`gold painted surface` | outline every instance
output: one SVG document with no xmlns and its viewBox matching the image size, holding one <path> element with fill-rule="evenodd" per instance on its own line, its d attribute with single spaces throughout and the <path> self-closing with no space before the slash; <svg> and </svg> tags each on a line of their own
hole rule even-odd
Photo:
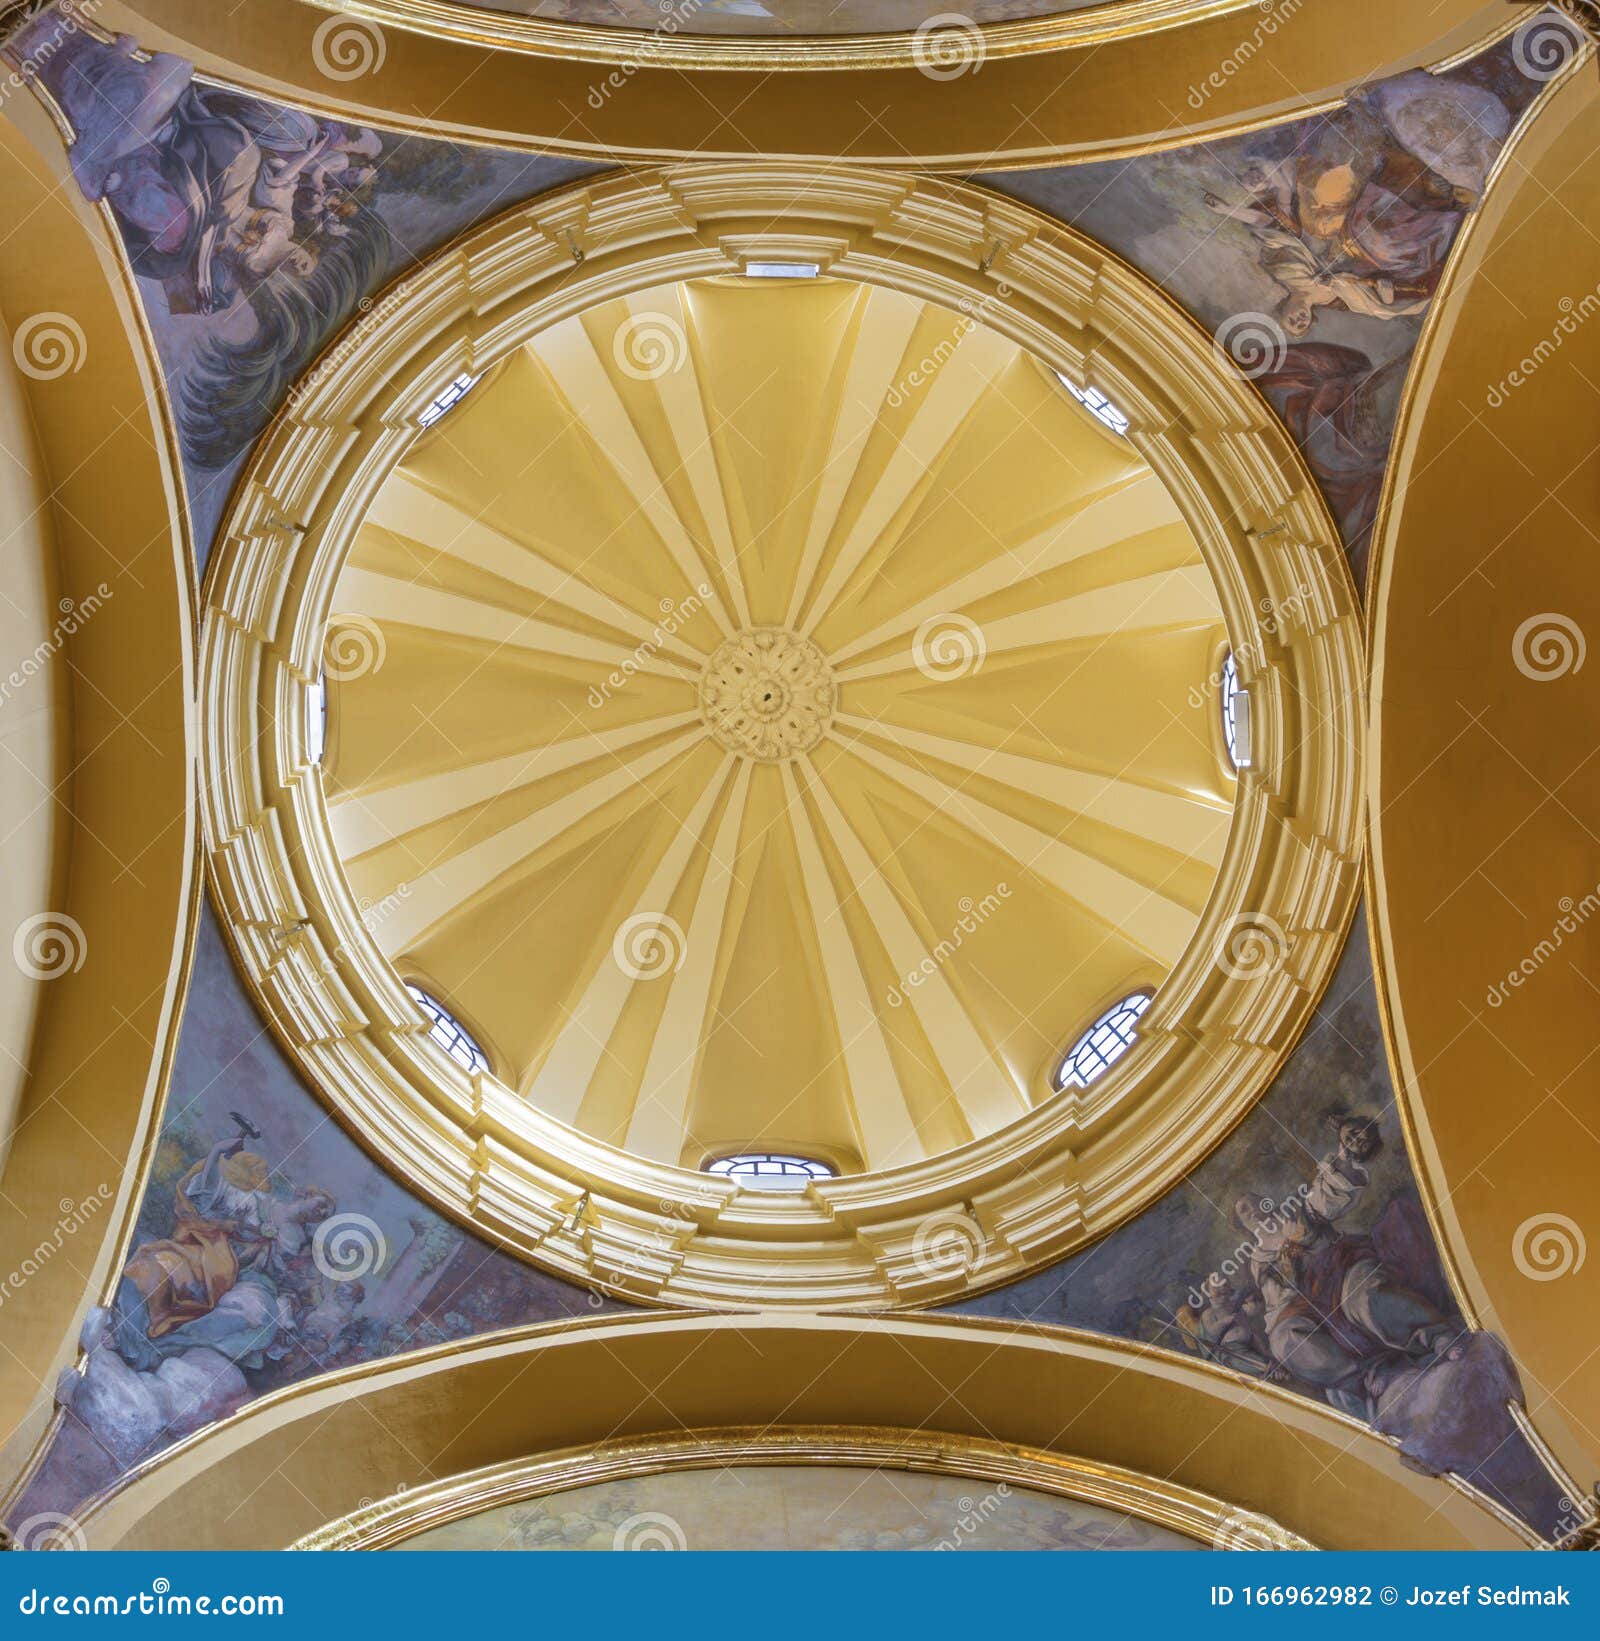
<svg viewBox="0 0 1600 1641">
<path fill-rule="evenodd" d="M 483 1497 L 482 1483 L 533 1476 L 547 1459 L 563 1481 L 605 1474 L 634 1448 L 728 1440 L 730 1426 L 814 1446 L 821 1427 L 841 1458 L 859 1441 L 905 1441 L 909 1429 L 978 1478 L 1020 1456 L 1066 1466 L 1074 1487 L 1139 1478 L 1152 1520 L 1184 1507 L 1183 1494 L 1230 1502 L 1248 1525 L 1263 1517 L 1328 1549 L 1527 1548 L 1527 1531 L 1453 1479 L 1421 1476 L 1366 1426 L 1295 1394 L 1174 1353 L 1084 1333 L 964 1318 L 631 1315 L 575 1324 L 565 1321 L 366 1364 L 271 1394 L 136 1470 L 79 1515 L 90 1548 L 280 1548 L 347 1518 L 365 1530 L 412 1492 L 449 1510 L 458 1490 Z M 973 1449 L 990 1442 L 1010 1452 L 981 1460 Z"/>
<path fill-rule="evenodd" d="M 952 12 L 923 0 L 874 0 L 846 8 L 821 0 L 719 0 L 661 7 L 644 0 L 307 0 L 320 9 L 346 14 L 369 26 L 409 29 L 432 37 L 599 63 L 695 70 L 754 70 L 913 68 L 933 82 L 953 80 L 980 67 L 989 59 L 1103 44 L 1246 11 L 1258 0 L 971 0 L 964 12 Z"/>
<path fill-rule="evenodd" d="M 1583 1497 L 1600 1463 L 1600 1381 L 1588 1329 L 1600 1292 L 1592 1219 L 1600 1151 L 1591 1101 L 1597 893 L 1592 818 L 1600 799 L 1592 754 L 1597 672 L 1588 648 L 1600 626 L 1590 547 L 1600 534 L 1593 383 L 1600 370 L 1600 261 L 1589 225 L 1600 211 L 1600 172 L 1591 149 L 1600 96 L 1592 51 L 1575 56 L 1524 127 L 1460 245 L 1418 354 L 1380 529 L 1372 601 L 1375 762 L 1372 772 L 1372 933 L 1402 1106 L 1421 1180 L 1466 1313 L 1507 1340 L 1525 1379 L 1528 1413 Z"/>
<path fill-rule="evenodd" d="M 438 0 L 441 7 L 460 12 L 484 12 L 656 34 L 667 28 L 690 35 L 770 35 L 784 37 L 909 33 L 927 28 L 945 15 L 938 0 L 772 0 L 706 0 L 663 8 L 651 0 Z M 1067 14 L 1100 4 L 1102 0 L 969 0 L 966 16 L 971 24 L 980 25 Z"/>
<path fill-rule="evenodd" d="M 203 74 L 332 117 L 450 138 L 592 157 L 603 162 L 767 155 L 966 170 L 1102 159 L 1235 134 L 1332 107 L 1352 82 L 1457 58 L 1515 26 L 1517 16 L 1499 0 L 1442 0 L 1425 8 L 1368 0 L 1302 6 L 1261 51 L 1259 8 L 1203 8 L 1182 26 L 1150 29 L 1053 48 L 1050 41 L 1005 51 L 988 30 L 982 70 L 936 81 L 919 71 L 903 37 L 890 43 L 890 62 L 815 61 L 801 74 L 771 71 L 805 64 L 809 43 L 768 42 L 751 65 L 720 58 L 716 73 L 692 73 L 612 31 L 598 30 L 582 55 L 572 49 L 577 24 L 542 24 L 555 35 L 542 49 L 507 50 L 497 34 L 507 19 L 455 34 L 335 15 L 305 0 L 252 0 L 248 8 L 223 11 L 211 0 L 104 0 L 96 23 L 195 60 Z M 318 69 L 317 31 L 343 23 L 382 28 L 382 68 L 335 80 Z M 1094 9 L 1060 21 L 1086 28 L 1103 12 Z M 698 43 L 713 55 L 747 47 L 714 40 Z"/>
<path fill-rule="evenodd" d="M 394 1548 L 504 1547 L 483 1518 L 490 1513 L 524 1541 L 511 1547 L 568 1547 L 540 1531 L 532 1544 L 514 1523 L 518 1506 L 545 1498 L 580 1515 L 595 1493 L 644 1478 L 677 1477 L 714 1470 L 737 1499 L 765 1475 L 819 1472 L 830 1485 L 828 1504 L 875 1475 L 884 1481 L 889 1505 L 908 1475 L 953 1484 L 922 1495 L 920 1533 L 902 1534 L 892 1548 L 913 1548 L 950 1534 L 957 1546 L 998 1513 L 1009 1489 L 1045 1500 L 1073 1500 L 1095 1507 L 1108 1548 L 1196 1548 L 1201 1547 L 1310 1549 L 1309 1543 L 1265 1518 L 1162 1479 L 1043 1450 L 1015 1447 L 990 1439 L 926 1431 L 778 1426 L 710 1430 L 612 1441 L 449 1479 L 381 1499 L 295 1543 L 299 1550 L 352 1550 Z M 826 1504 L 821 1519 L 809 1521 L 810 1538 L 783 1547 L 843 1547 L 818 1540 L 836 1531 Z M 689 1541 L 682 1521 L 672 1522 L 692 1548 L 718 1548 L 701 1536 Z M 1122 1534 L 1118 1523 L 1148 1523 L 1145 1533 Z M 783 1509 L 782 1488 L 767 1512 L 775 1515 Z M 605 1530 L 599 1543 L 582 1547 L 606 1548 L 613 1535 Z M 661 1505 L 661 1493 L 649 1489 L 651 1508 Z M 1032 1542 L 1019 1547 L 1050 1548 L 1060 1544 Z"/>
<path fill-rule="evenodd" d="M 212 876 L 242 968 L 286 1048 L 354 1133 L 439 1206 L 507 1246 L 575 1279 L 660 1304 L 907 1305 L 994 1285 L 1078 1246 L 1152 1201 L 1242 1116 L 1282 1062 L 1336 962 L 1357 891 L 1362 666 L 1353 590 L 1325 505 L 1271 409 L 1216 358 L 1209 337 L 1106 252 L 1007 200 L 898 175 L 769 167 L 687 167 L 571 188 L 511 214 L 451 250 L 385 298 L 386 329 L 338 338 L 244 476 L 208 580 L 203 697 L 207 719 L 205 814 Z M 895 292 L 946 312 L 981 314 L 987 331 L 1117 402 L 1131 418 L 1130 444 L 1174 499 L 1199 548 L 1251 697 L 1255 744 L 1212 893 L 1126 1057 L 1087 1090 L 1069 1089 L 962 1145 L 905 1166 L 816 1182 L 778 1202 L 605 1141 L 550 1114 L 500 1075 L 467 1070 L 434 1046 L 381 943 L 425 914 L 426 898 L 357 895 L 336 849 L 321 771 L 306 750 L 307 687 L 364 632 L 352 611 L 329 644 L 335 589 L 377 497 L 404 463 L 445 445 L 491 379 L 424 440 L 420 423 L 431 399 L 460 374 L 528 370 L 527 344 L 603 304 L 768 259 L 816 262 L 825 280 Z M 670 488 L 644 484 L 650 507 L 627 501 L 608 553 L 666 552 L 691 584 L 727 587 L 715 532 L 654 543 L 640 517 L 666 518 Z M 587 416 L 562 423 L 570 463 L 549 476 L 552 511 L 584 471 L 580 422 L 611 427 L 606 448 L 625 453 L 654 435 L 600 396 Z M 587 691 L 609 619 L 591 608 L 539 629 Z M 680 683 L 699 762 L 730 760 L 696 714 L 698 669 L 689 665 Z M 731 800 L 771 765 L 746 758 L 710 798 Z M 490 602 L 471 621 L 502 652 L 508 613 Z M 1260 929 L 1282 957 L 1265 975 L 1243 960 Z M 347 729 L 335 701 L 333 773 L 348 780 Z M 612 692 L 637 732 L 649 690 Z M 436 718 L 451 712 L 441 676 L 417 696 Z M 719 472 L 737 469 L 736 428 L 720 427 Z M 662 689 L 687 625 L 659 647 Z M 525 464 L 531 452 L 512 425 L 496 434 Z M 626 578 L 598 591 L 625 605 Z M 640 992 L 659 1010 L 673 986 Z M 775 476 L 753 468 L 751 494 Z"/>
<path fill-rule="evenodd" d="M 0 247 L 0 297 L 49 489 L 45 510 L 58 598 L 52 664 L 67 680 L 58 732 L 71 781 L 31 795 L 34 803 L 63 807 L 62 863 L 22 924 L 5 928 L 13 950 L 45 975 L 46 996 L 30 1040 L 9 1045 L 27 1060 L 27 1080 L 0 1188 L 0 1272 L 7 1278 L 0 1371 L 0 1493 L 28 1471 L 53 1413 L 54 1378 L 77 1359 L 77 1331 L 87 1307 L 114 1281 L 136 1210 L 155 1117 L 171 1066 L 198 902 L 192 743 L 194 585 L 177 462 L 155 359 L 109 213 L 82 203 L 68 176 L 63 143 L 44 105 L 19 95 L 0 124 L 0 177 L 29 230 Z M 51 680 L 36 676 L 7 709 L 40 705 Z"/>
<path fill-rule="evenodd" d="M 403 976 L 420 975 L 484 1034 L 497 1074 L 545 1113 L 624 1150 L 686 1168 L 734 1150 L 801 1151 L 850 1172 L 901 1167 L 992 1133 L 1049 1099 L 1059 1055 L 1111 1001 L 1164 978 L 1191 940 L 1228 841 L 1235 783 L 1215 753 L 1215 696 L 1201 687 L 1226 633 L 1195 535 L 1134 444 L 1107 431 L 1033 357 L 963 314 L 847 280 L 746 278 L 667 286 L 602 303 L 539 333 L 418 444 L 372 500 L 335 593 L 333 627 L 350 631 L 350 668 L 329 649 L 338 749 L 324 774 L 334 839 L 376 940 Z"/>
</svg>

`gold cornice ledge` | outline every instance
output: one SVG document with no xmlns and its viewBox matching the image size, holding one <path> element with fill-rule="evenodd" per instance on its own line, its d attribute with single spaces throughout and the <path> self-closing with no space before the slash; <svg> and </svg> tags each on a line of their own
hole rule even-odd
<svg viewBox="0 0 1600 1641">
<path fill-rule="evenodd" d="M 602 26 L 494 11 L 459 0 L 305 0 L 314 7 L 433 38 L 604 65 L 653 66 L 670 69 L 783 71 L 826 69 L 918 68 L 921 46 L 914 32 L 791 36 L 721 35 Z M 1048 16 L 964 27 L 977 61 L 1103 44 L 1259 8 L 1259 0 L 1103 0 L 1096 6 Z"/>
<path fill-rule="evenodd" d="M 229 11 L 208 0 L 101 0 L 94 24 L 195 61 L 200 75 L 334 118 L 429 135 L 616 163 L 777 154 L 796 161 L 921 166 L 961 172 L 1103 160 L 1234 135 L 1333 108 L 1351 84 L 1410 68 L 1436 66 L 1474 53 L 1517 23 L 1503 0 L 1439 0 L 1427 9 L 1371 0 L 1302 6 L 1263 50 L 1259 10 L 1190 3 L 1155 12 L 1138 0 L 1149 25 L 1100 39 L 1081 37 L 1009 52 L 995 44 L 996 31 L 1031 25 L 991 25 L 980 71 L 935 81 L 918 70 L 905 36 L 895 48 L 901 59 L 843 64 L 831 56 L 805 63 L 803 42 L 767 42 L 760 48 L 783 60 L 758 68 L 729 59 L 730 41 L 708 42 L 715 64 L 693 43 L 694 66 L 671 64 L 633 38 L 601 29 L 594 49 L 618 60 L 588 60 L 574 49 L 517 51 L 471 35 L 483 13 L 460 35 L 382 24 L 381 67 L 333 79 L 318 70 L 317 31 L 342 20 L 308 0 L 257 0 Z M 1056 21 L 1081 29 L 1136 9 L 1129 1 Z M 372 30 L 370 19 L 348 16 L 349 28 Z"/>
<path fill-rule="evenodd" d="M 419 1534 L 506 1505 L 611 1481 L 693 1469 L 802 1465 L 899 1470 L 951 1476 L 981 1484 L 998 1484 L 1094 1504 L 1160 1526 L 1212 1548 L 1252 1550 L 1313 1550 L 1316 1546 L 1271 1519 L 1161 1478 L 1076 1457 L 977 1437 L 920 1430 L 848 1426 L 800 1427 L 736 1426 L 620 1439 L 503 1464 L 390 1495 L 323 1526 L 289 1546 L 302 1551 L 387 1550 Z"/>
<path fill-rule="evenodd" d="M 1531 1530 L 1455 1477 L 1425 1477 L 1403 1462 L 1394 1441 L 1305 1396 L 1182 1354 L 1078 1330 L 983 1318 L 631 1314 L 575 1322 L 566 1318 L 360 1364 L 271 1392 L 131 1471 L 76 1513 L 90 1548 L 282 1548 L 401 1493 L 561 1455 L 608 1453 L 632 1437 L 659 1443 L 720 1428 L 918 1432 L 943 1448 L 979 1441 L 1140 1477 L 1238 1507 L 1246 1524 L 1263 1515 L 1327 1549 L 1511 1549 L 1537 1546 Z M 247 1513 L 229 1508 L 242 1495 L 253 1501 Z"/>
<path fill-rule="evenodd" d="M 638 1301 L 667 1305 L 879 1308 L 932 1304 L 1008 1281 L 1069 1253 L 1148 1206 L 1215 1146 L 1270 1084 L 1332 975 L 1359 892 L 1364 662 L 1356 600 L 1335 529 L 1301 458 L 1266 402 L 1214 353 L 1211 339 L 1150 284 L 1093 243 L 998 195 L 902 175 L 774 164 L 679 167 L 570 188 L 518 209 L 453 247 L 390 293 L 310 370 L 243 477 L 208 575 L 202 641 L 203 815 L 210 880 L 242 969 L 280 1040 L 338 1116 L 382 1161 L 443 1209 L 502 1246 L 576 1281 Z M 1202 549 L 1254 709 L 1255 761 L 1242 778 L 1227 852 L 1194 938 L 1158 993 L 1134 1050 L 1091 1090 L 1049 1101 L 988 1138 L 906 1168 L 817 1182 L 803 1197 L 770 1201 L 684 1169 L 649 1162 L 573 1132 L 488 1075 L 469 1075 L 437 1049 L 360 916 L 333 845 L 318 768 L 305 749 L 305 691 L 317 676 L 334 587 L 367 504 L 416 437 L 423 408 L 456 374 L 486 370 L 539 330 L 598 301 L 667 281 L 735 271 L 751 256 L 812 261 L 837 276 L 886 285 L 976 316 L 1077 381 L 1102 388 L 1132 416 L 1131 438 L 1168 488 Z M 974 1262 L 953 1269 L 927 1257 L 928 1225 L 955 1214 L 977 1221 L 985 1244 Z M 1248 958 L 1252 930 L 1283 950 L 1269 967 Z"/>
</svg>

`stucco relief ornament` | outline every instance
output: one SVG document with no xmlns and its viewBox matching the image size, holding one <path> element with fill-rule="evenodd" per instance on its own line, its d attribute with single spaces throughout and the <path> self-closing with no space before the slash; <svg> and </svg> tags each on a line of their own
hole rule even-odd
<svg viewBox="0 0 1600 1641">
<path fill-rule="evenodd" d="M 758 627 L 736 634 L 719 646 L 706 663 L 699 685 L 699 703 L 703 719 L 716 740 L 727 749 L 762 762 L 778 762 L 804 754 L 820 742 L 833 720 L 835 685 L 829 665 L 819 648 L 810 640 L 785 629 Z"/>
</svg>

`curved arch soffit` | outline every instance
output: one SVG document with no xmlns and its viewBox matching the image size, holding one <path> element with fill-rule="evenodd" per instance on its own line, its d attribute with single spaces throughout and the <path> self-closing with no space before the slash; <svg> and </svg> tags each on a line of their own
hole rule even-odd
<svg viewBox="0 0 1600 1641">
<path fill-rule="evenodd" d="M 622 1317 L 550 1324 L 373 1363 L 273 1393 L 141 1467 L 84 1510 L 77 1524 L 91 1549 L 276 1548 L 316 1539 L 331 1528 L 379 1526 L 403 1490 L 448 1509 L 450 1491 L 537 1483 L 539 1470 L 567 1485 L 585 1463 L 595 1475 L 675 1444 L 736 1442 L 731 1429 L 768 1431 L 827 1462 L 860 1460 L 862 1443 L 932 1442 L 952 1470 L 988 1476 L 1014 1465 L 1053 1466 L 1064 1490 L 1146 1488 L 1145 1511 L 1186 1512 L 1192 1532 L 1222 1503 L 1249 1540 L 1262 1522 L 1327 1549 L 1524 1548 L 1528 1535 L 1452 1478 L 1423 1476 L 1402 1463 L 1393 1445 L 1357 1422 L 1303 1397 L 1170 1352 L 1073 1331 L 958 1319 L 767 1316 Z M 228 1507 L 248 1492 L 251 1511 Z"/>
<path fill-rule="evenodd" d="M 575 58 L 587 63 L 637 66 L 641 59 L 658 66 L 682 70 L 751 69 L 765 72 L 825 68 L 927 69 L 932 79 L 953 79 L 988 60 L 1106 43 L 1240 13 L 1258 5 L 1258 0 L 1112 0 L 1033 18 L 984 24 L 938 16 L 938 7 L 928 8 L 939 29 L 783 37 L 696 32 L 688 28 L 601 26 L 489 8 L 466 0 L 308 0 L 314 7 L 373 25 L 537 55 Z"/>
<path fill-rule="evenodd" d="M 504 1506 L 615 1481 L 700 1469 L 808 1465 L 939 1474 L 982 1485 L 1009 1487 L 1088 1503 L 1162 1527 L 1217 1549 L 1310 1550 L 1316 1547 L 1271 1519 L 1161 1479 L 1067 1455 L 1015 1447 L 987 1438 L 956 1437 L 923 1431 L 840 1427 L 747 1426 L 626 1439 L 511 1463 L 391 1495 L 326 1525 L 290 1546 L 297 1550 L 372 1550 L 392 1548 L 419 1534 Z"/>
<path fill-rule="evenodd" d="M 1267 1087 L 1330 978 L 1359 890 L 1363 651 L 1354 588 L 1321 496 L 1275 414 L 1179 309 L 1100 247 L 1022 207 L 971 188 L 881 173 L 769 166 L 676 168 L 568 189 L 504 216 L 392 290 L 309 371 L 242 480 L 207 580 L 202 645 L 204 825 L 212 885 L 244 973 L 271 1024 L 314 1086 L 369 1150 L 441 1208 L 513 1251 L 582 1284 L 665 1305 L 896 1306 L 925 1304 L 996 1284 L 1068 1253 L 1153 1202 L 1218 1141 Z M 906 1168 L 816 1182 L 803 1195 L 762 1201 L 726 1182 L 624 1153 L 553 1121 L 492 1076 L 469 1076 L 428 1042 L 397 974 L 379 951 L 344 880 L 304 727 L 336 581 L 366 506 L 416 438 L 423 410 L 458 375 L 484 373 L 542 328 L 602 300 L 672 280 L 738 272 L 749 259 L 812 262 L 834 277 L 889 286 L 973 316 L 1128 411 L 1133 441 L 1173 497 L 1207 562 L 1254 711 L 1255 761 L 1242 775 L 1227 851 L 1197 931 L 1142 1021 L 1140 1041 L 1104 1079 L 1045 1103 L 998 1133 Z M 952 1221 L 974 1254 L 956 1262 L 926 1249 Z"/>
<path fill-rule="evenodd" d="M 3 931 L 19 962 L 36 966 L 44 992 L 27 1050 L 27 1077 L 3 1169 L 6 1243 L 29 1274 L 5 1302 L 6 1351 L 0 1353 L 0 1442 L 20 1457 L 50 1424 L 55 1374 L 74 1360 L 84 1309 L 114 1284 L 131 1233 L 177 1039 L 199 904 L 190 712 L 195 667 L 196 589 L 178 458 L 155 352 L 110 213 L 84 205 L 71 181 L 59 130 L 43 103 L 19 95 L 0 122 L 0 179 L 30 231 L 0 253 L 0 294 L 39 460 L 38 514 L 53 562 L 53 628 L 31 656 L 51 655 L 20 699 L 34 713 L 53 684 L 61 693 L 58 758 L 71 771 L 70 812 L 60 828 L 52 892 Z"/>
<path fill-rule="evenodd" d="M 730 59 L 727 39 L 686 42 L 692 64 L 673 60 L 684 39 L 593 29 L 592 58 L 572 48 L 572 24 L 531 20 L 552 42 L 533 50 L 500 36 L 531 21 L 422 0 L 439 27 L 386 9 L 389 0 L 252 0 L 249 17 L 225 14 L 205 0 L 120 0 L 118 23 L 145 43 L 191 57 L 205 76 L 347 121 L 616 163 L 761 155 L 899 166 L 912 162 L 964 170 L 1107 159 L 1235 135 L 1330 109 L 1375 72 L 1446 66 L 1478 52 L 1518 22 L 1498 0 L 1442 0 L 1424 13 L 1383 0 L 1345 0 L 1341 8 L 1305 7 L 1271 37 L 1271 50 L 1240 50 L 1267 37 L 1258 10 L 1231 0 L 1129 0 L 1044 22 L 1077 31 L 1069 41 L 1016 35 L 1020 50 L 1003 46 L 1015 24 L 985 30 L 981 70 L 935 80 L 923 72 L 905 35 L 871 45 L 871 61 L 835 55 L 869 48 L 840 38 L 814 59 L 801 41 L 757 44 L 765 67 Z M 331 30 L 364 32 L 333 56 Z M 1031 111 L 1019 129 L 1014 109 Z"/>
<path fill-rule="evenodd" d="M 1552 1470 L 1584 1474 L 1594 1464 L 1592 1344 L 1574 1324 L 1595 1284 L 1569 1210 L 1594 1196 L 1582 1131 L 1573 1136 L 1556 1093 L 1587 1055 L 1590 986 L 1577 967 L 1546 959 L 1580 932 L 1595 877 L 1579 863 L 1589 846 L 1582 793 L 1592 707 L 1580 654 L 1594 592 L 1586 565 L 1565 550 L 1587 453 L 1593 281 L 1580 273 L 1589 248 L 1581 202 L 1595 190 L 1595 166 L 1583 140 L 1596 108 L 1594 47 L 1573 55 L 1501 152 L 1480 209 L 1469 218 L 1429 314 L 1396 426 L 1390 470 L 1375 529 L 1367 614 L 1370 650 L 1370 934 L 1386 1043 L 1407 1143 L 1455 1298 L 1472 1325 L 1499 1331 L 1531 1378 L 1549 1389 L 1537 1412 Z M 1503 1118 L 1508 1088 L 1519 1084 L 1546 1096 L 1508 1127 Z M 1498 287 L 1478 274 L 1504 252 L 1520 276 Z M 1493 554 L 1518 565 L 1517 588 L 1481 570 Z M 1533 834 L 1541 793 L 1559 793 L 1555 819 Z M 1420 830 L 1444 806 L 1455 818 L 1447 838 Z M 1484 781 L 1478 747 L 1492 763 L 1510 749 L 1501 780 Z M 1485 745 L 1457 730 L 1483 722 L 1496 740 Z M 1528 495 L 1544 496 L 1557 526 L 1553 533 Z M 1453 658 L 1481 657 L 1468 683 Z M 1469 892 L 1480 872 L 1494 889 Z M 1583 836 L 1561 836 L 1568 819 Z"/>
</svg>

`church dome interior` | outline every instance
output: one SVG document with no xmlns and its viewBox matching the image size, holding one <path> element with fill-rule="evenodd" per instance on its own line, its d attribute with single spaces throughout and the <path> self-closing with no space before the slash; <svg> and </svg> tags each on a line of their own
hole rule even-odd
<svg viewBox="0 0 1600 1641">
<path fill-rule="evenodd" d="M 1149 1583 L 1080 1562 L 1086 1614 L 1231 1606 L 1325 1574 L 1196 1573 L 1180 1551 L 1356 1551 L 1388 1624 L 1465 1583 L 1464 1605 L 1560 1605 L 1585 1576 L 1533 1551 L 1600 1549 L 1595 859 L 1600 507 L 1600 9 L 1590 0 L 968 0 L 239 0 L 1 0 L 0 450 L 11 578 L 0 611 L 0 743 L 7 751 L 0 1014 L 0 1550 L 255 1551 L 342 1622 L 377 1574 L 385 1611 L 432 1623 L 450 1589 L 510 1600 L 505 1551 L 853 1552 L 1006 1551 L 1026 1594 L 1044 1552 L 1143 1555 Z M 414 1557 L 329 1563 L 316 1549 L 471 1555 L 482 1573 L 439 1579 Z M 37 1602 L 48 1579 L 0 1553 L 0 1601 Z M 556 1581 L 543 1622 L 587 1622 L 588 1580 Z"/>
<path fill-rule="evenodd" d="M 800 1151 L 845 1174 L 900 1168 L 1001 1129 L 1050 1097 L 1061 1052 L 1111 998 L 1160 983 L 1193 935 L 1228 838 L 1234 773 L 1218 755 L 1217 700 L 1199 689 L 1226 637 L 1209 573 L 1176 505 L 1136 449 L 1089 414 L 1047 367 L 961 313 L 843 280 L 754 276 L 647 290 L 559 322 L 506 361 L 423 437 L 372 498 L 335 589 L 324 791 L 343 869 L 385 955 L 475 1025 L 499 1077 L 538 1108 L 605 1143 L 688 1168 L 735 1150 Z"/>
</svg>

